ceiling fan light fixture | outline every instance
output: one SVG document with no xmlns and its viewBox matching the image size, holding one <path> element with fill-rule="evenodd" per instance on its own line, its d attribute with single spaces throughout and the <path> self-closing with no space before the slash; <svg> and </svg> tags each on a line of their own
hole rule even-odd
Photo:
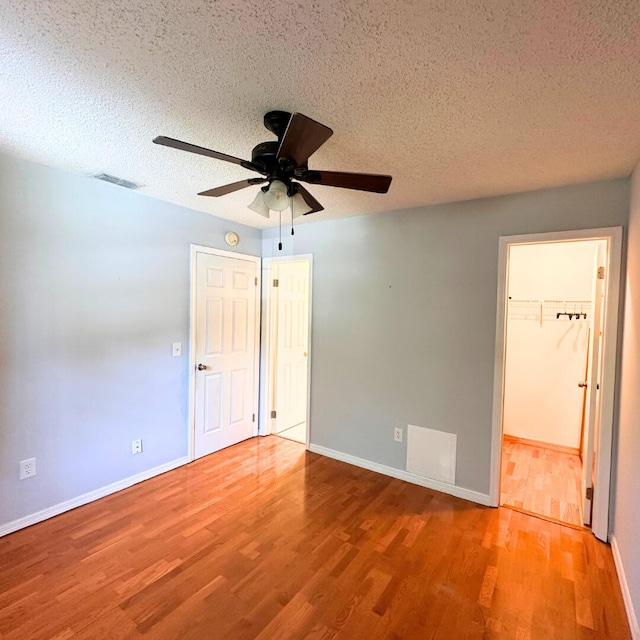
<svg viewBox="0 0 640 640">
<path fill-rule="evenodd" d="M 292 214 L 293 218 L 299 217 L 311 211 L 312 211 L 312 207 L 309 206 L 304 199 L 299 193 L 292 196 L 291 201 Z"/>
<path fill-rule="evenodd" d="M 262 190 L 258 190 L 258 192 L 255 197 L 253 201 L 248 205 L 248 208 L 258 214 L 268 218 L 270 217 L 270 211 L 264 201 L 265 194 Z"/>
<path fill-rule="evenodd" d="M 282 212 L 290 206 L 290 201 L 287 192 L 287 187 L 281 180 L 273 180 L 270 185 L 268 190 L 264 194 L 263 200 L 265 205 L 272 210 Z"/>
</svg>

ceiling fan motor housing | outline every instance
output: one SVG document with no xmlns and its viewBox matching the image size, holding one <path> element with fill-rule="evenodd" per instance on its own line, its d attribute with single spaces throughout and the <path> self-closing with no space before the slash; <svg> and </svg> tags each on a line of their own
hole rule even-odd
<svg viewBox="0 0 640 640">
<path fill-rule="evenodd" d="M 278 140 L 263 142 L 255 146 L 252 151 L 252 164 L 261 169 L 263 173 L 267 175 L 270 181 L 276 179 L 283 181 L 289 186 L 296 164 L 283 158 L 278 160 L 277 156 L 281 142 L 291 118 L 291 113 L 283 111 L 270 111 L 265 114 L 264 119 L 264 124 L 267 129 L 277 136 Z"/>
<path fill-rule="evenodd" d="M 277 137 L 279 142 L 281 141 L 291 118 L 291 113 L 283 111 L 269 111 L 264 116 L 263 122 L 265 127 Z"/>
<path fill-rule="evenodd" d="M 261 168 L 263 173 L 268 174 L 279 165 L 276 158 L 279 147 L 279 141 L 269 141 L 260 143 L 253 148 L 252 153 L 252 164 L 253 164 Z"/>
</svg>

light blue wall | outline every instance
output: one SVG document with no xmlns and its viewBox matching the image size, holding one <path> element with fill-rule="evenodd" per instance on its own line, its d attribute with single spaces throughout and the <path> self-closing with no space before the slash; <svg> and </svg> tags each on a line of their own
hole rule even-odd
<svg viewBox="0 0 640 640">
<path fill-rule="evenodd" d="M 629 180 L 622 179 L 527 193 L 339 220 L 299 225 L 293 238 L 284 232 L 284 254 L 314 253 L 311 406 L 311 443 L 399 469 L 405 469 L 406 445 L 393 442 L 393 427 L 412 424 L 458 434 L 456 484 L 487 495 L 489 488 L 490 455 L 497 292 L 498 236 L 551 231 L 626 225 L 628 217 Z M 263 256 L 277 255 L 277 228 L 264 233 Z"/>
<path fill-rule="evenodd" d="M 190 243 L 228 249 L 223 234 L 232 229 L 241 235 L 238 252 L 260 255 L 260 231 L 163 202 L 92 179 L 0 155 L 0 525 L 186 455 L 188 386 Z M 37 457 L 37 476 L 23 481 L 18 480 L 18 460 Z M 143 438 L 144 454 L 131 456 L 131 439 Z M 183 342 L 183 357 L 171 357 L 171 343 Z"/>
<path fill-rule="evenodd" d="M 239 253 L 277 255 L 274 229 L 264 233 L 89 179 L 0 155 L 0 525 L 187 455 L 187 360 L 189 333 L 189 243 L 225 248 L 223 234 L 233 228 L 242 237 Z M 392 427 L 411 423 L 458 433 L 457 484 L 484 493 L 488 492 L 498 245 L 500 235 L 627 224 L 629 181 L 614 180 L 578 186 L 299 226 L 293 239 L 285 236 L 286 253 L 314 253 L 312 397 L 312 443 L 401 469 L 405 467 L 405 445 L 392 442 Z M 18 460 L 37 457 L 38 476 L 19 482 Z M 131 439 L 143 437 L 144 454 L 131 456 Z M 171 342 L 183 342 L 183 358 L 171 358 Z"/>
<path fill-rule="evenodd" d="M 640 459 L 640 164 L 632 176 L 631 208 L 629 224 L 627 276 L 623 344 L 618 450 L 615 479 L 614 518 L 613 534 L 619 549 L 636 616 L 640 615 L 640 556 L 638 552 L 638 542 L 640 534 L 640 511 L 639 507 L 640 481 L 639 463 Z M 640 637 L 640 629 L 636 628 L 636 637 Z"/>
</svg>

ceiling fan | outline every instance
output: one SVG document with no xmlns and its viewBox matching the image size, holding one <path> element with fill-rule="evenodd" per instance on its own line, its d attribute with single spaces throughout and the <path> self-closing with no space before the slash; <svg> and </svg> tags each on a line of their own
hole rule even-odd
<svg viewBox="0 0 640 640">
<path fill-rule="evenodd" d="M 264 115 L 264 126 L 277 137 L 277 141 L 262 142 L 253 148 L 251 162 L 242 159 L 164 136 L 154 137 L 154 143 L 236 164 L 262 175 L 201 192 L 197 195 L 219 197 L 253 185 L 268 183 L 257 194 L 248 208 L 268 218 L 271 210 L 282 212 L 291 207 L 292 217 L 311 214 L 324 210 L 322 206 L 300 182 L 380 193 L 387 193 L 393 177 L 385 175 L 350 173 L 308 169 L 308 158 L 334 134 L 331 129 L 300 113 L 291 114 L 283 111 L 270 111 Z"/>
</svg>

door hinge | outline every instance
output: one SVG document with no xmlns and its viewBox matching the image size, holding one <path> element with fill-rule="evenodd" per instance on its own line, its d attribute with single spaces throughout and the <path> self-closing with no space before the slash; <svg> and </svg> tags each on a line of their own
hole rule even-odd
<svg viewBox="0 0 640 640">
<path fill-rule="evenodd" d="M 258 278 L 256 275 L 255 280 L 255 284 L 257 287 L 258 283 Z"/>
<path fill-rule="evenodd" d="M 593 487 L 588 487 L 586 490 L 586 499 L 590 501 L 593 500 Z"/>
<path fill-rule="evenodd" d="M 273 287 L 279 287 L 279 279 L 273 279 Z"/>
<path fill-rule="evenodd" d="M 599 267 L 598 266 L 597 275 L 598 279 L 603 280 L 605 277 L 605 267 L 603 266 Z"/>
<path fill-rule="evenodd" d="M 256 413 L 252 414 L 252 422 L 255 422 L 255 418 L 256 418 L 255 414 Z"/>
<path fill-rule="evenodd" d="M 274 419 L 277 417 L 277 413 L 276 410 L 272 410 L 270 416 L 271 414 L 271 418 Z"/>
</svg>

